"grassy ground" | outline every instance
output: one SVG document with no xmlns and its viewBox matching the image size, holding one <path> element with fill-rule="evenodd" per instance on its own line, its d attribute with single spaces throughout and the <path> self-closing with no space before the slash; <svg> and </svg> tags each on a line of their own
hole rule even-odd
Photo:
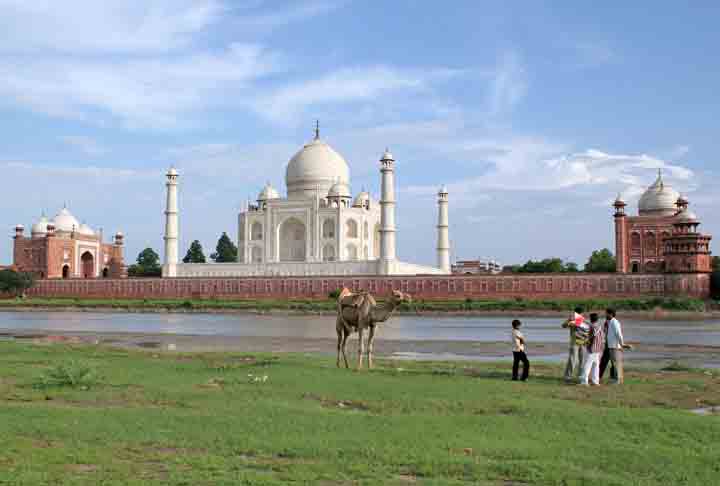
<svg viewBox="0 0 720 486">
<path fill-rule="evenodd" d="M 330 299 L 324 300 L 278 300 L 274 299 L 256 300 L 220 300 L 206 299 L 202 300 L 168 299 L 163 300 L 149 299 L 111 299 L 34 298 L 30 299 L 0 299 L 0 307 L 79 308 L 100 308 L 138 310 L 236 310 L 262 311 L 279 310 L 314 312 L 335 312 L 336 302 Z M 523 299 L 501 300 L 475 300 L 471 299 L 459 300 L 428 301 L 420 300 L 409 305 L 405 304 L 399 310 L 409 312 L 425 311 L 434 312 L 482 312 L 505 311 L 567 311 L 580 304 L 588 309 L 601 309 L 612 307 L 625 311 L 651 311 L 657 309 L 676 311 L 702 312 L 713 306 L 700 299 L 680 298 L 647 298 L 645 299 L 629 299 L 527 300 Z"/>
<path fill-rule="evenodd" d="M 336 369 L 332 359 L 303 355 L 161 354 L 59 344 L 37 345 L 0 342 L 0 485 L 124 485 L 159 484 L 196 485 L 366 484 L 609 485 L 716 485 L 720 472 L 720 416 L 695 416 L 688 409 L 720 403 L 720 375 L 677 367 L 665 372 L 630 372 L 625 387 L 604 386 L 590 389 L 560 384 L 560 368 L 538 364 L 529 383 L 510 382 L 506 364 L 382 362 L 376 371 L 360 373 Z"/>
</svg>

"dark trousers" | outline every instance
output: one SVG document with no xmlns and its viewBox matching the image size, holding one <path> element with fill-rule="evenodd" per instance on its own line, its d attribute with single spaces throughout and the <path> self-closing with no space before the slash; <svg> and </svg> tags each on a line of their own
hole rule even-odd
<svg viewBox="0 0 720 486">
<path fill-rule="evenodd" d="M 521 351 L 522 352 L 513 352 L 513 364 L 512 379 L 517 382 L 518 378 L 519 364 L 521 361 L 523 364 L 523 372 L 521 380 L 523 381 L 527 380 L 529 373 L 529 369 L 530 365 L 525 352 Z"/>
<path fill-rule="evenodd" d="M 612 380 L 617 380 L 617 371 L 614 366 L 611 362 L 609 349 L 605 346 L 601 359 L 600 363 L 599 374 L 600 378 L 602 378 L 606 369 L 608 364 L 611 364 L 610 376 Z"/>
</svg>

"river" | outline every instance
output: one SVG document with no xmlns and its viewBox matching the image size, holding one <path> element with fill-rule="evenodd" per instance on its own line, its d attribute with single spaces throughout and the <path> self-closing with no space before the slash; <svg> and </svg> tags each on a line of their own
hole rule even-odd
<svg viewBox="0 0 720 486">
<path fill-rule="evenodd" d="M 243 337 L 322 339 L 334 337 L 334 316 L 324 316 L 229 314 L 156 314 L 73 312 L 0 312 L 0 331 L 6 332 L 91 333 L 121 333 Z M 508 341 L 510 323 L 508 318 L 492 317 L 431 317 L 402 315 L 394 317 L 389 323 L 380 326 L 380 339 L 399 341 L 445 341 L 500 342 Z M 688 321 L 662 321 L 627 319 L 622 322 L 626 341 L 657 345 L 720 346 L 720 320 Z M 562 343 L 567 342 L 567 332 L 560 328 L 560 318 L 524 318 L 523 330 L 529 342 Z"/>
</svg>

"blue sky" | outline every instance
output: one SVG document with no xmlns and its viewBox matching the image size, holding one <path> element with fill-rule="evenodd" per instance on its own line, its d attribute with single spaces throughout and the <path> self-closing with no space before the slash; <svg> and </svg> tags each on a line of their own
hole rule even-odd
<svg viewBox="0 0 720 486">
<path fill-rule="evenodd" d="M 437 187 L 446 183 L 450 189 L 452 258 L 492 257 L 508 264 L 552 255 L 584 263 L 591 250 L 614 245 L 610 201 L 621 191 L 633 207 L 642 189 L 653 181 L 657 168 L 664 167 L 668 182 L 688 195 L 707 232 L 719 235 L 717 149 L 720 74 L 713 50 L 720 43 L 718 2 L 501 2 L 339 1 L 107 0 L 103 2 L 0 0 L 0 169 L 3 173 L 0 221 L 8 236 L 0 241 L 0 262 L 11 261 L 12 228 L 19 223 L 29 226 L 43 209 L 53 216 L 66 201 L 76 217 L 108 233 L 126 232 L 128 261 L 146 246 L 162 249 L 164 170 L 172 163 L 181 171 L 181 253 L 197 237 L 210 252 L 222 230 L 235 235 L 238 208 L 248 196 L 254 197 L 267 179 L 284 190 L 284 165 L 311 135 L 314 119 L 320 119 L 322 136 L 350 162 L 354 193 L 365 186 L 377 195 L 379 187 L 378 157 L 387 145 L 397 157 L 399 256 L 409 261 L 434 262 Z"/>
</svg>

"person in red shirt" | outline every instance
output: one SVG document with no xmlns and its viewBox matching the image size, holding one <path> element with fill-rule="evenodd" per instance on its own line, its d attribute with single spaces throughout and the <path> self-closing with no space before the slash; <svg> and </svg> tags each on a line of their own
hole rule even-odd
<svg viewBox="0 0 720 486">
<path fill-rule="evenodd" d="M 576 331 L 577 327 L 582 325 L 585 321 L 584 314 L 584 309 L 580 306 L 575 308 L 573 315 L 568 320 L 563 323 L 562 328 L 569 328 L 569 353 L 564 375 L 566 383 L 575 383 L 581 370 L 581 365 L 583 357 L 583 347 L 576 342 Z"/>
</svg>

